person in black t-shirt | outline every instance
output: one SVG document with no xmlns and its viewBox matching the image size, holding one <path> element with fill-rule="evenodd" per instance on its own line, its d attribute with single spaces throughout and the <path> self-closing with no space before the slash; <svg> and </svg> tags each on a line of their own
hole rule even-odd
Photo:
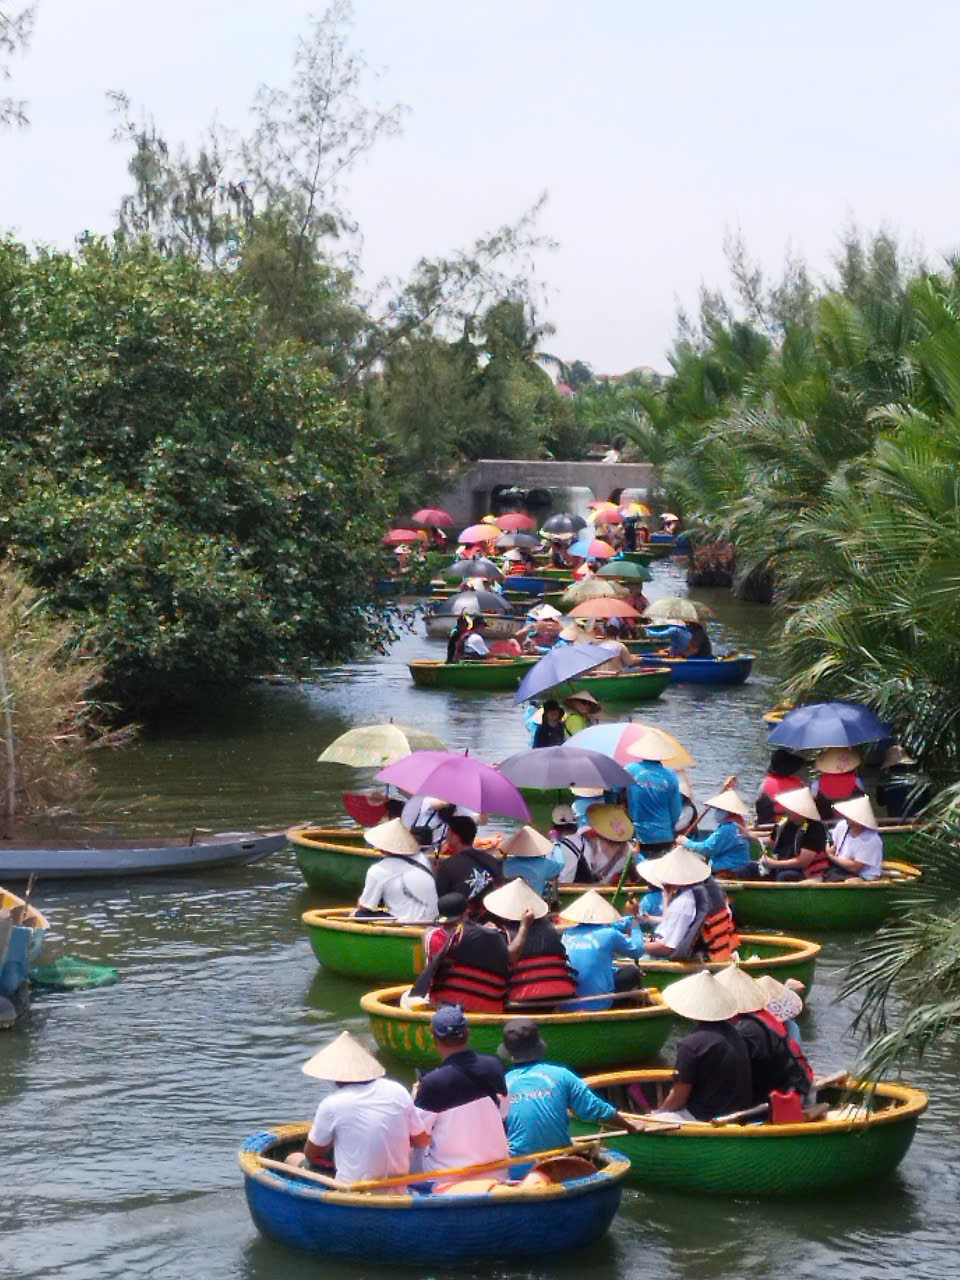
<svg viewBox="0 0 960 1280">
<path fill-rule="evenodd" d="M 664 1002 L 676 1012 L 696 1023 L 696 1027 L 678 1042 L 675 1062 L 676 1080 L 657 1114 L 661 1116 L 668 1114 L 682 1121 L 708 1121 L 718 1116 L 749 1108 L 752 1102 L 752 1070 L 746 1043 L 730 1020 L 738 1013 L 737 1000 L 707 970 L 668 985 L 663 994 Z"/>
<path fill-rule="evenodd" d="M 453 893 L 461 894 L 474 906 L 480 903 L 487 891 L 503 883 L 502 863 L 489 852 L 474 848 L 472 843 L 477 833 L 476 822 L 465 816 L 455 815 L 449 819 L 446 837 L 447 846 L 454 852 L 441 858 L 436 868 L 437 896 Z"/>
<path fill-rule="evenodd" d="M 769 842 L 772 851 L 760 858 L 761 867 L 777 881 L 797 881 L 821 878 L 830 865 L 826 852 L 827 841 L 825 825 L 820 821 L 815 799 L 808 788 L 802 787 L 793 791 L 780 793 L 776 798 L 776 806 L 787 816 L 775 827 Z"/>
<path fill-rule="evenodd" d="M 542 719 L 535 731 L 532 744 L 532 748 L 539 748 L 564 745 L 566 736 L 564 712 L 562 706 L 556 701 L 552 699 L 545 701 L 542 707 Z"/>
</svg>

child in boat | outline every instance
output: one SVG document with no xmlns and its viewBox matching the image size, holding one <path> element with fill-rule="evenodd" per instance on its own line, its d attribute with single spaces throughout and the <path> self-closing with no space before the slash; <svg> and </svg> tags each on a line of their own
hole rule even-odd
<svg viewBox="0 0 960 1280">
<path fill-rule="evenodd" d="M 554 843 L 527 824 L 502 841 L 501 849 L 505 856 L 502 868 L 504 878 L 508 881 L 515 877 L 521 877 L 544 901 L 554 901 L 558 879 L 564 868 L 564 857 L 555 853 Z"/>
</svg>

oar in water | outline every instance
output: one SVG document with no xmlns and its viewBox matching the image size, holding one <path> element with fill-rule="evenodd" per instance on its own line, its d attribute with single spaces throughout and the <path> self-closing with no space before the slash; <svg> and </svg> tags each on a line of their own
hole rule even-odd
<svg viewBox="0 0 960 1280">
<path fill-rule="evenodd" d="M 711 1125 L 718 1126 L 733 1123 L 759 1115 L 767 1114 L 771 1108 L 768 1102 L 753 1107 L 711 1119 Z M 848 1074 L 845 1070 L 831 1076 L 817 1079 L 813 1083 L 813 1088 L 816 1093 L 822 1088 L 845 1083 L 848 1078 Z"/>
</svg>

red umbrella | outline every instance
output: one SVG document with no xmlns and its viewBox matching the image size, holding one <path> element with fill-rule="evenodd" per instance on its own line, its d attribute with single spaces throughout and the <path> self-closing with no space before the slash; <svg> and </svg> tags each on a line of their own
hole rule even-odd
<svg viewBox="0 0 960 1280">
<path fill-rule="evenodd" d="M 598 524 L 609 524 L 622 523 L 623 516 L 619 509 L 612 507 L 602 507 L 593 511 L 588 519 L 591 523 Z"/>
<path fill-rule="evenodd" d="M 414 513 L 412 519 L 416 522 L 435 528 L 453 526 L 455 522 L 454 518 L 443 509 L 423 508 Z"/>
<path fill-rule="evenodd" d="M 618 509 L 616 504 L 609 500 L 597 500 L 587 504 L 589 509 L 598 509 L 608 507 L 615 509 Z"/>
<path fill-rule="evenodd" d="M 388 531 L 383 537 L 382 542 L 388 545 L 395 545 L 422 540 L 424 536 L 423 532 L 400 528 L 395 528 Z"/>
<path fill-rule="evenodd" d="M 571 609 L 569 617 L 607 618 L 636 617 L 641 616 L 638 610 L 626 601 L 617 598 L 602 597 L 589 599 Z"/>
<path fill-rule="evenodd" d="M 515 532 L 537 528 L 537 522 L 526 514 L 517 512 L 510 512 L 496 518 L 496 525 L 505 532 Z"/>
<path fill-rule="evenodd" d="M 608 543 L 603 540 L 594 538 L 590 540 L 582 539 L 577 541 L 569 548 L 570 554 L 586 559 L 611 559 L 615 554 L 615 549 Z"/>
<path fill-rule="evenodd" d="M 495 540 L 501 536 L 501 530 L 497 526 L 489 524 L 476 524 L 468 527 L 461 532 L 458 539 L 459 543 L 465 544 Z"/>
</svg>

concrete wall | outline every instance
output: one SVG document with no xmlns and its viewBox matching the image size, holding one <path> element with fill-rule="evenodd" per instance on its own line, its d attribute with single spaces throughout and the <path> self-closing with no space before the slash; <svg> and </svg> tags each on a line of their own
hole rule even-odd
<svg viewBox="0 0 960 1280">
<path fill-rule="evenodd" d="M 555 509 L 564 509 L 561 500 L 567 490 L 588 489 L 595 499 L 608 499 L 617 488 L 639 491 L 632 496 L 646 495 L 655 486 L 653 466 L 647 463 L 558 462 L 534 460 L 479 460 L 462 474 L 456 487 L 438 497 L 435 504 L 449 510 L 460 528 L 476 521 L 491 509 L 491 496 L 495 488 L 515 485 L 527 491 L 538 488 L 553 492 Z"/>
</svg>

